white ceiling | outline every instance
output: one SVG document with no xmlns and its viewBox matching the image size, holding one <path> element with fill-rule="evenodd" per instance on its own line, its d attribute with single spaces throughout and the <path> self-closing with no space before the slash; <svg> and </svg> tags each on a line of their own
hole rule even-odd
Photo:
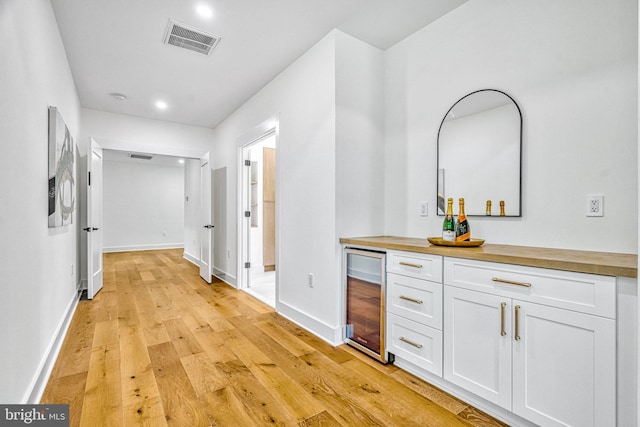
<svg viewBox="0 0 640 427">
<path fill-rule="evenodd" d="M 384 50 L 468 0 L 133 0 L 51 0 L 82 106 L 91 109 L 213 128 L 335 27 Z M 210 56 L 163 44 L 164 33 L 170 18 L 223 37 Z M 196 5 L 207 3 L 215 12 L 210 19 L 201 18 L 196 12 Z M 164 111 L 157 110 L 153 103 L 161 98 L 170 106 Z M 108 95 L 115 92 L 127 95 L 126 101 L 119 101 Z"/>
</svg>

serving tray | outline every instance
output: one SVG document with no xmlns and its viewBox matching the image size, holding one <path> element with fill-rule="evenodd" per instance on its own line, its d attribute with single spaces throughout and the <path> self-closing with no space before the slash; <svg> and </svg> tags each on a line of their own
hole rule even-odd
<svg viewBox="0 0 640 427">
<path fill-rule="evenodd" d="M 480 246 L 484 243 L 483 239 L 470 238 L 472 239 L 468 241 L 447 241 L 442 239 L 442 237 L 428 237 L 427 239 L 431 244 L 440 246 L 463 247 L 476 247 Z"/>
</svg>

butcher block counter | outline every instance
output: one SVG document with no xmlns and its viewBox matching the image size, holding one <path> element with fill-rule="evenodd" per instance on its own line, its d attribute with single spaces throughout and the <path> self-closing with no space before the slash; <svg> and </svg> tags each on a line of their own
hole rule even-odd
<svg viewBox="0 0 640 427">
<path fill-rule="evenodd" d="M 413 238 L 389 236 L 372 236 L 370 237 L 353 237 L 340 239 L 341 244 L 421 253 L 451 257 L 520 265 L 611 276 L 637 278 L 637 255 L 629 254 L 545 248 L 485 243 L 478 247 L 452 247 L 431 245 L 425 238 Z"/>
</svg>

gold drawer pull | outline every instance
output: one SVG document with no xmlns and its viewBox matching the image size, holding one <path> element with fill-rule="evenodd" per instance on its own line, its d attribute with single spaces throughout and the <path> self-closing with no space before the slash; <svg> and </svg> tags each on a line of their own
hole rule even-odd
<svg viewBox="0 0 640 427">
<path fill-rule="evenodd" d="M 418 304 L 423 304 L 423 301 L 421 300 L 415 299 L 402 295 L 400 295 L 399 298 L 405 300 Z"/>
<path fill-rule="evenodd" d="M 357 336 L 355 338 L 356 340 L 361 342 L 365 344 L 368 344 L 368 341 L 365 339 L 361 337 Z"/>
<path fill-rule="evenodd" d="M 507 304 L 506 302 L 502 302 L 501 305 L 501 336 L 505 336 L 507 333 L 505 329 L 505 308 Z"/>
<path fill-rule="evenodd" d="M 515 308 L 515 330 L 514 339 L 518 342 L 521 338 L 519 334 L 519 317 L 520 305 L 516 305 Z"/>
<path fill-rule="evenodd" d="M 404 342 L 408 344 L 417 348 L 422 348 L 423 346 L 423 345 L 415 343 L 403 337 L 400 337 L 399 340 Z"/>
<path fill-rule="evenodd" d="M 525 287 L 530 287 L 533 286 L 529 283 L 513 281 L 508 280 L 504 279 L 496 278 L 498 277 L 494 277 L 493 276 L 492 281 L 497 282 L 515 285 Z"/>
<path fill-rule="evenodd" d="M 405 262 L 399 262 L 400 265 L 416 268 L 421 269 L 423 266 L 424 265 L 411 263 Z"/>
</svg>

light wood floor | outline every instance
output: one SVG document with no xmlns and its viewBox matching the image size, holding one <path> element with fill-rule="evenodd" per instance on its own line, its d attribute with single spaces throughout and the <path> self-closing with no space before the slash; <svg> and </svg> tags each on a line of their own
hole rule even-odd
<svg viewBox="0 0 640 427">
<path fill-rule="evenodd" d="M 333 347 L 276 314 L 271 308 L 248 295 L 221 282 L 208 285 L 198 277 L 198 269 L 183 258 L 181 250 L 105 254 L 104 287 L 93 301 L 80 301 L 41 403 L 69 403 L 71 426 L 244 426 L 267 425 L 312 426 L 499 426 L 498 422 L 394 366 L 384 366 L 347 346 Z"/>
</svg>

